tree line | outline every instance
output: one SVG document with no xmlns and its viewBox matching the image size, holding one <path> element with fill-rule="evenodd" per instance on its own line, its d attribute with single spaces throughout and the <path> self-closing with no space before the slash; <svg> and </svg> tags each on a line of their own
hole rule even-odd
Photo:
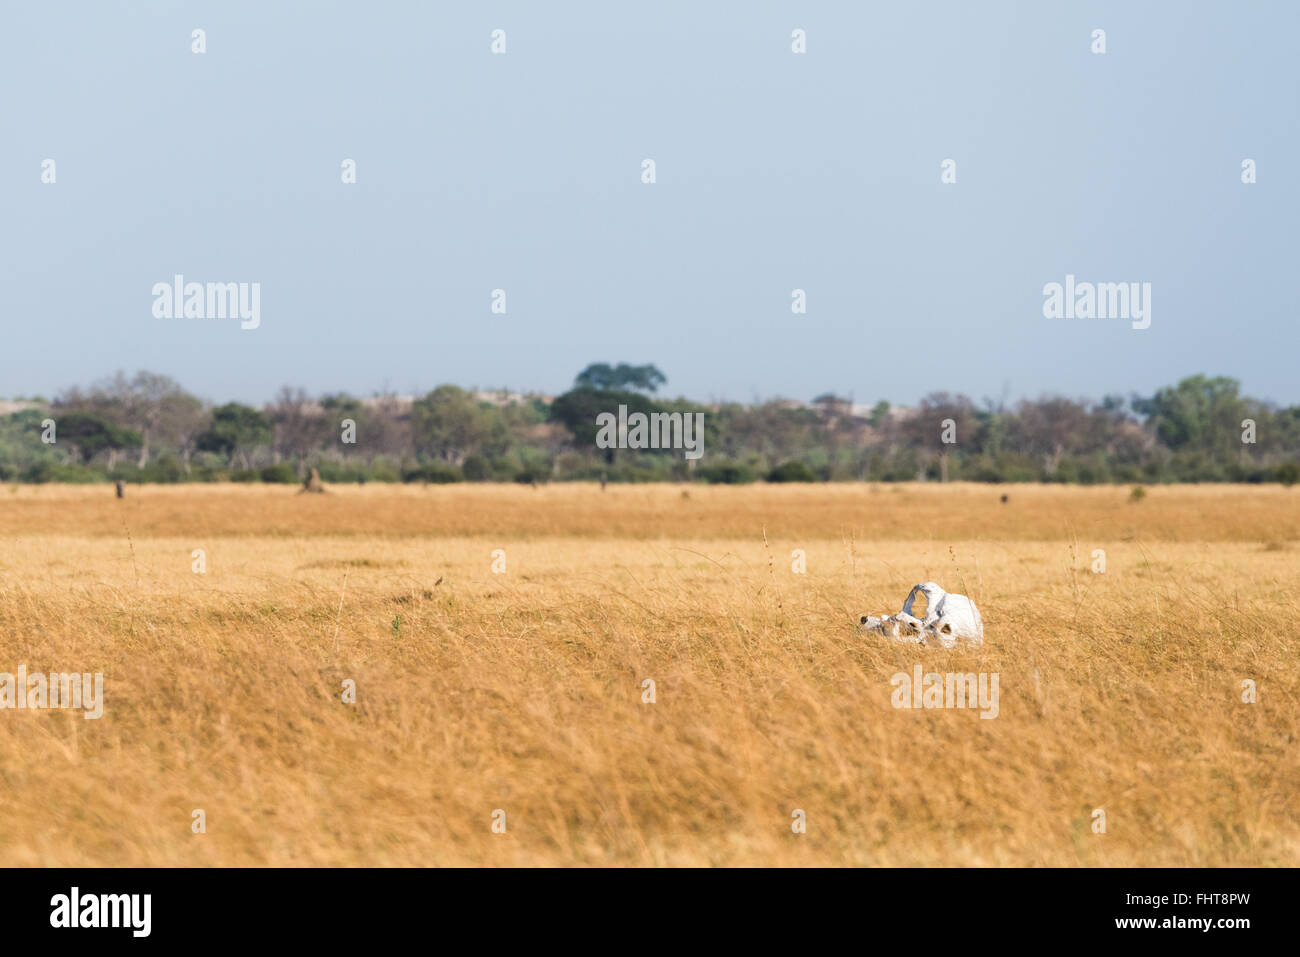
<svg viewBox="0 0 1300 957">
<path fill-rule="evenodd" d="M 299 482 L 315 467 L 326 482 L 550 481 L 554 480 L 752 482 L 808 481 L 1151 482 L 1281 482 L 1289 485 L 1300 479 L 1300 406 L 1282 407 L 1242 395 L 1236 379 L 1195 375 L 1146 396 L 1107 396 L 1097 401 L 1050 396 L 1008 404 L 935 391 L 913 408 L 897 408 L 882 400 L 869 408 L 828 392 L 807 403 L 784 400 L 706 405 L 657 395 L 668 380 L 654 365 L 593 363 L 577 375 L 570 390 L 556 397 L 500 396 L 443 384 L 421 397 L 317 395 L 286 387 L 261 408 L 234 402 L 212 406 L 166 376 L 148 372 L 124 373 L 55 396 L 8 403 L 18 409 L 0 417 L 0 481 Z M 634 412 L 705 413 L 704 457 L 690 462 L 678 451 L 599 448 L 596 417 L 622 405 Z"/>
</svg>

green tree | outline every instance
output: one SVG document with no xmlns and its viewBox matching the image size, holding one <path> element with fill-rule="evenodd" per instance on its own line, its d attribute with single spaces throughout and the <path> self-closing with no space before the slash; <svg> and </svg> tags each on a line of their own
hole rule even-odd
<svg viewBox="0 0 1300 957">
<path fill-rule="evenodd" d="M 471 453 L 490 456 L 502 454 L 509 446 L 508 431 L 495 406 L 477 401 L 470 393 L 456 386 L 444 384 L 413 404 L 411 414 L 412 431 L 417 452 L 438 458 L 445 462 L 460 465 Z"/>
<path fill-rule="evenodd" d="M 140 433 L 116 425 L 105 416 L 94 413 L 74 411 L 59 415 L 56 421 L 56 441 L 65 441 L 74 448 L 74 456 L 87 464 L 100 452 L 108 452 L 109 460 L 108 467 L 110 471 L 115 467 L 117 454 L 126 449 L 138 447 L 142 440 Z"/>
<path fill-rule="evenodd" d="M 262 411 L 239 403 L 228 403 L 213 410 L 212 421 L 208 429 L 198 436 L 195 446 L 202 451 L 215 452 L 226 456 L 232 466 L 237 455 L 246 471 L 249 467 L 249 454 L 257 448 L 270 442 L 273 429 L 271 421 Z"/>
<path fill-rule="evenodd" d="M 619 405 L 626 406 L 629 415 L 635 412 L 650 413 L 658 408 L 648 397 L 635 393 L 623 391 L 587 388 L 577 388 L 557 397 L 551 406 L 549 416 L 551 421 L 564 425 L 573 436 L 576 444 L 586 448 L 595 448 L 599 428 L 596 423 L 597 416 L 603 413 L 617 414 Z M 608 450 L 607 461 L 613 461 L 612 450 Z"/>
<path fill-rule="evenodd" d="M 663 373 L 652 364 L 633 366 L 624 362 L 612 367 L 606 363 L 592 363 L 575 377 L 574 385 L 575 389 L 585 389 L 615 391 L 631 391 L 653 393 L 668 381 Z"/>
<path fill-rule="evenodd" d="M 1210 453 L 1212 457 L 1222 459 L 1236 452 L 1239 447 L 1240 423 L 1246 412 L 1245 404 L 1238 394 L 1239 381 L 1228 377 L 1209 377 L 1198 375 L 1181 380 L 1176 386 L 1160 388 L 1151 399 L 1138 399 L 1132 403 L 1134 410 L 1148 417 L 1148 425 L 1165 445 L 1175 452 L 1185 449 Z"/>
</svg>

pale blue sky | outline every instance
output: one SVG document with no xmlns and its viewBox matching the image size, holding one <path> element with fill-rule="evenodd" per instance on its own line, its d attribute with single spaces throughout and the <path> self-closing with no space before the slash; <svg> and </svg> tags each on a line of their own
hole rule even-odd
<svg viewBox="0 0 1300 957">
<path fill-rule="evenodd" d="M 422 392 L 439 383 L 561 391 L 588 361 L 656 362 L 669 376 L 668 392 L 705 400 L 840 393 L 907 404 L 935 388 L 981 396 L 1144 392 L 1196 372 L 1236 375 L 1251 395 L 1299 403 L 1296 259 L 1300 3 L 1154 3 L 563 3 L 93 2 L 4 3 L 0 26 L 0 395 L 51 393 L 121 369 L 164 371 L 207 399 L 265 401 L 284 383 L 317 391 Z M 237 321 L 155 320 L 150 287 L 178 272 L 193 280 L 262 283 L 261 329 L 241 332 Z M 1070 272 L 1082 280 L 1152 282 L 1152 325 L 1042 318 L 1042 287 Z M 489 313 L 490 291 L 507 289 L 508 315 Z M 342 159 L 358 161 L 358 185 L 339 183 Z M 807 289 L 809 314 L 791 314 L 790 291 Z M 791 54 L 790 31 L 807 29 L 809 53 Z M 957 185 L 940 184 L 940 161 L 958 161 Z M 1259 183 L 1241 185 L 1240 162 L 1257 160 Z M 490 54 L 492 29 L 507 30 L 508 54 Z M 655 158 L 659 182 L 641 185 L 640 162 Z M 1089 53 L 1092 29 L 1106 29 L 1108 53 Z M 207 54 L 190 53 L 192 28 L 207 30 Z M 42 159 L 56 159 L 58 184 L 40 183 Z"/>
</svg>

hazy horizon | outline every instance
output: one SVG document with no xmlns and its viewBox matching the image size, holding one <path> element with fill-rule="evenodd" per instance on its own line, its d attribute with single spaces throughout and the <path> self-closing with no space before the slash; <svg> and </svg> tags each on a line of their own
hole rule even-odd
<svg viewBox="0 0 1300 957">
<path fill-rule="evenodd" d="M 363 392 L 351 392 L 341 389 L 310 390 L 298 383 L 286 382 L 265 396 L 245 398 L 237 395 L 207 394 L 191 388 L 183 380 L 175 380 L 183 389 L 213 406 L 238 401 L 256 407 L 272 404 L 282 388 L 304 388 L 314 400 L 343 394 L 360 400 L 388 396 L 419 399 L 439 386 L 452 385 L 471 392 L 506 392 L 528 396 L 557 396 L 573 388 L 573 382 L 554 390 L 505 385 L 456 382 L 434 382 L 409 391 L 379 388 Z M 914 408 L 925 395 L 909 402 L 897 401 L 887 395 L 874 395 L 869 398 L 823 390 L 807 395 L 772 394 L 722 398 L 684 394 L 672 388 L 671 379 L 653 395 L 664 400 L 682 399 L 700 404 L 735 403 L 754 405 L 771 401 L 795 401 L 810 403 L 821 395 L 832 394 L 860 406 L 870 406 L 881 400 L 888 402 L 892 408 Z M 989 401 L 1010 407 L 1022 400 L 1032 401 L 1048 397 L 1060 397 L 1098 404 L 1109 395 L 1120 395 L 1126 403 L 1134 397 L 1149 398 L 1157 388 L 1176 385 L 1178 381 L 1198 375 L 1214 378 L 1216 373 L 1199 371 L 1162 383 L 1145 393 L 1130 391 L 1094 395 L 1065 393 L 1051 390 L 1034 394 L 981 393 L 973 394 L 950 390 L 954 394 L 964 395 L 981 408 Z M 69 383 L 64 387 L 85 389 L 108 382 L 119 371 L 129 378 L 138 372 L 159 373 L 156 369 L 121 369 L 83 382 Z M 32 401 L 38 398 L 53 402 L 62 391 L 58 390 L 20 394 L 0 395 L 0 401 Z M 1286 407 L 1292 403 L 1279 403 L 1269 397 L 1250 394 L 1243 386 L 1242 397 L 1259 400 L 1280 407 Z"/>
</svg>

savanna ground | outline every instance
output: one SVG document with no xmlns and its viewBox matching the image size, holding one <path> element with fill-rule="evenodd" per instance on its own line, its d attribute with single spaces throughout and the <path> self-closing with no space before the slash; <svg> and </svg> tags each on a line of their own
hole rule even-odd
<svg viewBox="0 0 1300 957">
<path fill-rule="evenodd" d="M 653 487 L 332 487 L 327 495 L 298 495 L 283 486 L 130 487 L 120 502 L 109 487 L 0 487 L 0 671 L 103 671 L 106 703 L 99 721 L 71 711 L 0 710 L 0 861 L 10 865 L 1292 865 L 1300 863 L 1297 636 L 1300 607 L 1300 488 L 1161 487 L 1132 502 L 1127 488 L 949 486 Z M 897 611 L 911 584 L 928 579 L 977 599 L 987 640 L 975 653 L 902 645 L 856 631 L 859 615 Z M 974 710 L 895 710 L 890 677 L 919 663 L 926 671 L 999 673 L 1000 715 L 987 721 Z M 1242 703 L 1242 680 L 1257 682 L 1258 703 Z M 205 810 L 206 834 L 191 833 L 192 810 Z M 1093 809 L 1107 812 L 1107 833 L 1092 833 Z M 806 812 L 807 834 L 792 833 L 793 810 Z M 355 680 L 356 704 L 341 701 L 344 680 Z M 792 572 L 793 550 L 806 553 L 806 574 Z M 194 549 L 206 552 L 206 574 L 192 571 Z M 1105 549 L 1106 572 L 1093 574 L 1094 549 Z M 491 832 L 495 810 L 505 811 L 506 833 Z M 642 702 L 645 678 L 655 681 L 655 703 Z M 505 572 L 493 572 L 494 549 L 505 550 Z"/>
</svg>

